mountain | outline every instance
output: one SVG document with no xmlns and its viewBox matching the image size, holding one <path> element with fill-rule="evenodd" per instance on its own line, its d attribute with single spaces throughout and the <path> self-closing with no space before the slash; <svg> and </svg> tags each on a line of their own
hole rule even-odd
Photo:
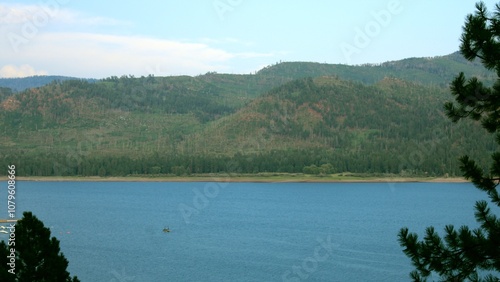
<svg viewBox="0 0 500 282">
<path fill-rule="evenodd" d="M 397 61 L 386 62 L 381 64 L 368 64 L 356 66 L 346 65 L 296 62 L 286 62 L 267 67 L 257 72 L 257 75 L 271 76 L 289 81 L 288 80 L 308 77 L 331 76 L 338 76 L 339 78 L 361 82 L 368 84 L 373 84 L 381 80 L 386 77 L 392 77 L 404 80 L 416 82 L 426 85 L 434 85 L 447 87 L 449 83 L 459 72 L 463 72 L 467 76 L 475 76 L 491 84 L 496 78 L 495 74 L 484 68 L 479 61 L 469 62 L 458 52 L 449 55 L 429 58 L 410 58 Z"/>
<path fill-rule="evenodd" d="M 249 95 L 253 97 L 269 89 L 294 79 L 309 77 L 330 76 L 337 76 L 346 80 L 352 80 L 370 84 L 376 83 L 385 77 L 393 77 L 428 85 L 431 84 L 445 86 L 461 71 L 470 76 L 475 76 L 490 82 L 494 82 L 496 76 L 485 69 L 479 61 L 470 62 L 463 58 L 458 51 L 449 55 L 429 58 L 411 58 L 379 64 L 368 64 L 355 66 L 338 64 L 325 64 L 310 62 L 282 62 L 265 67 L 254 75 L 243 75 L 221 74 L 210 72 L 195 78 L 213 85 L 221 85 L 241 95 Z M 54 81 L 77 80 L 83 80 L 89 82 L 96 82 L 96 79 L 85 79 L 63 76 L 34 76 L 22 78 L 0 78 L 0 87 L 10 88 L 17 92 L 46 85 Z M 107 79 L 119 79 L 116 76 Z"/>
<path fill-rule="evenodd" d="M 268 67 L 252 75 L 238 75 L 209 73 L 199 76 L 153 77 L 112 77 L 91 83 L 84 80 L 57 80 L 40 87 L 27 89 L 18 93 L 0 87 L 0 145 L 0 165 L 15 161 L 20 175 L 102 175 L 211 173 L 224 171 L 255 172 L 291 172 L 316 171 L 319 166 L 330 172 L 357 172 L 432 175 L 455 175 L 459 172 L 456 159 L 465 152 L 485 161 L 489 152 L 496 149 L 495 142 L 476 125 L 469 123 L 451 124 L 441 111 L 444 102 L 451 99 L 447 85 L 460 70 L 492 83 L 494 75 L 475 63 L 470 63 L 454 54 L 442 57 L 409 59 L 377 65 L 349 66 L 309 63 L 282 63 Z M 471 136 L 481 136 L 472 142 Z"/>
<path fill-rule="evenodd" d="M 316 165 L 330 163 L 337 172 L 345 171 L 399 173 L 403 170 L 418 171 L 441 175 L 448 173 L 456 173 L 456 158 L 466 150 L 482 159 L 487 158 L 488 154 L 481 154 L 472 148 L 496 149 L 495 142 L 476 125 L 469 123 L 453 124 L 445 117 L 441 106 L 451 97 L 446 89 L 426 86 L 393 78 L 386 78 L 373 85 L 367 85 L 356 82 L 341 80 L 336 77 L 319 77 L 314 79 L 299 79 L 271 90 L 234 114 L 219 119 L 195 134 L 182 143 L 183 150 L 199 154 L 231 155 L 235 154 L 256 156 L 274 151 L 274 161 L 291 164 L 290 172 L 300 171 L 307 163 L 300 162 L 297 166 L 294 160 L 288 158 L 292 151 L 307 153 L 308 150 L 319 151 L 321 155 L 310 161 Z M 472 141 L 470 136 L 484 136 Z"/>
<path fill-rule="evenodd" d="M 9 88 L 17 92 L 25 90 L 29 88 L 33 88 L 43 86 L 55 81 L 76 80 L 80 80 L 79 78 L 63 76 L 30 76 L 32 77 L 16 78 L 0 78 L 0 87 Z M 94 79 L 83 79 L 90 82 L 97 81 Z"/>
</svg>

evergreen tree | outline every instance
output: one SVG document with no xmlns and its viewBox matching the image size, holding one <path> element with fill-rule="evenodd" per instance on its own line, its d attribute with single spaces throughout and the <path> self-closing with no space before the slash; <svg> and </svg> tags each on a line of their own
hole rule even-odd
<svg viewBox="0 0 500 282">
<path fill-rule="evenodd" d="M 75 282 L 79 281 L 76 276 L 72 277 L 67 271 L 68 261 L 60 251 L 59 242 L 55 237 L 50 238 L 50 230 L 44 226 L 42 222 L 30 212 L 23 212 L 23 218 L 15 224 L 15 245 L 9 247 L 4 241 L 0 242 L 0 270 L 1 272 L 0 277 L 1 281 L 19 281 L 42 282 Z M 7 264 L 10 260 L 6 256 L 10 254 L 10 248 L 14 248 L 16 256 L 15 265 L 15 274 L 9 273 L 10 266 Z"/>
<path fill-rule="evenodd" d="M 458 230 L 451 225 L 446 226 L 444 236 L 440 237 L 433 227 L 427 227 L 424 239 L 420 242 L 416 233 L 409 233 L 407 228 L 400 229 L 399 240 L 405 254 L 411 259 L 415 269 L 410 275 L 414 281 L 425 281 L 432 274 L 437 274 L 445 281 L 500 281 L 497 276 L 500 272 L 500 221 L 496 215 L 492 213 L 486 201 L 478 201 L 475 206 L 475 217 L 480 226 L 474 230 L 462 225 Z M 491 88 L 487 87 L 476 78 L 466 79 L 462 72 L 451 83 L 451 91 L 457 103 L 449 102 L 445 104 L 445 109 L 448 116 L 452 121 L 456 122 L 464 118 L 470 118 L 479 122 L 488 132 L 496 134 L 496 140 L 500 145 L 500 79 Z M 464 57 L 470 61 L 479 59 L 486 68 L 493 71 L 500 77 L 500 4 L 497 4 L 495 13 L 489 14 L 484 3 L 476 3 L 476 12 L 467 16 L 461 40 L 460 50 Z M 493 160 L 489 171 L 482 169 L 477 163 L 467 156 L 460 157 L 461 169 L 465 178 L 470 180 L 476 187 L 487 194 L 492 204 L 500 207 L 500 199 L 497 187 L 500 181 L 500 151 L 492 155 Z"/>
<path fill-rule="evenodd" d="M 16 275 L 9 273 L 10 267 L 8 264 L 10 259 L 8 257 L 10 254 L 9 249 L 10 249 L 4 241 L 0 241 L 0 281 L 5 282 L 15 282 L 16 280 Z"/>
</svg>

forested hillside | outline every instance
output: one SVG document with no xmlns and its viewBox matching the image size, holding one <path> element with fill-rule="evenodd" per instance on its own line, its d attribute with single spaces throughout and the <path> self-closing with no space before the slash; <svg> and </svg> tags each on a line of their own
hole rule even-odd
<svg viewBox="0 0 500 282">
<path fill-rule="evenodd" d="M 401 173 L 429 173 L 436 175 L 457 174 L 456 159 L 461 150 L 467 150 L 473 154 L 475 145 L 492 150 L 496 147 L 494 142 L 483 132 L 470 124 L 458 126 L 451 124 L 442 112 L 442 105 L 449 97 L 446 89 L 425 86 L 396 79 L 387 78 L 371 86 L 330 77 L 296 80 L 274 89 L 233 115 L 217 120 L 201 132 L 193 135 L 190 139 L 183 142 L 185 150 L 202 154 L 231 155 L 234 151 L 241 155 L 261 155 L 265 152 L 273 152 L 273 157 L 268 162 L 280 162 L 275 169 L 265 168 L 271 171 L 301 172 L 304 166 L 312 164 L 319 166 L 327 163 L 331 164 L 334 171 Z M 297 158 L 291 156 L 295 151 L 309 156 L 309 149 L 319 153 L 310 163 L 296 162 Z M 477 139 L 472 143 L 466 137 L 472 134 L 486 137 Z"/>
<path fill-rule="evenodd" d="M 460 72 L 464 72 L 468 76 L 477 76 L 487 83 L 493 83 L 496 76 L 484 68 L 480 62 L 470 62 L 466 60 L 458 52 L 445 56 L 429 58 L 410 58 L 398 61 L 393 61 L 375 65 L 371 64 L 356 66 L 332 64 L 293 62 L 280 63 L 263 69 L 256 74 L 259 75 L 267 75 L 288 80 L 308 77 L 331 76 L 335 75 L 342 79 L 362 82 L 368 84 L 376 83 L 386 77 L 392 77 L 419 83 L 426 85 L 435 85 L 443 87 L 447 87 L 452 79 Z"/>
<path fill-rule="evenodd" d="M 6 99 L 10 96 L 14 94 L 12 90 L 12 89 L 4 87 L 0 87 L 0 102 L 1 102 Z"/>
<path fill-rule="evenodd" d="M 32 88 L 16 93 L 7 88 L 0 88 L 0 164 L 16 163 L 19 175 L 99 175 L 170 174 L 211 173 L 229 171 L 248 173 L 264 172 L 325 173 L 357 172 L 362 173 L 386 173 L 398 175 L 458 175 L 457 159 L 464 151 L 474 156 L 478 147 L 495 150 L 495 142 L 477 127 L 470 124 L 451 125 L 442 110 L 443 102 L 452 99 L 446 84 L 462 69 L 471 75 L 489 79 L 491 75 L 478 65 L 467 63 L 455 54 L 448 56 L 429 59 L 410 59 L 373 66 L 346 66 L 309 63 L 283 63 L 266 68 L 253 75 L 237 75 L 210 73 L 200 76 L 156 77 L 152 76 L 135 78 L 131 76 L 112 77 L 91 83 L 85 80 L 54 81 L 42 87 Z M 489 152 L 485 153 L 476 158 L 485 159 Z M 471 135 L 477 136 L 471 144 Z"/>
</svg>

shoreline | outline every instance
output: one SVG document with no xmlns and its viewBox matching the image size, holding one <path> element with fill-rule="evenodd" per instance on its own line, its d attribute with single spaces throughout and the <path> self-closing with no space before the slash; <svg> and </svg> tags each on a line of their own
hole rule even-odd
<svg viewBox="0 0 500 282">
<path fill-rule="evenodd" d="M 245 175 L 241 176 L 219 175 L 211 176 L 153 176 L 149 177 L 145 176 L 104 177 L 92 176 L 88 177 L 74 176 L 69 176 L 57 177 L 53 176 L 37 177 L 16 177 L 16 181 L 49 182 L 220 182 L 275 183 L 368 183 L 381 183 L 385 182 L 400 183 L 422 182 L 423 183 L 467 183 L 468 181 L 461 177 L 372 177 L 350 176 L 326 176 L 322 177 L 312 176 L 281 175 L 275 176 L 271 176 L 255 175 L 251 176 Z M 7 181 L 8 177 L 0 177 L 0 181 Z"/>
</svg>

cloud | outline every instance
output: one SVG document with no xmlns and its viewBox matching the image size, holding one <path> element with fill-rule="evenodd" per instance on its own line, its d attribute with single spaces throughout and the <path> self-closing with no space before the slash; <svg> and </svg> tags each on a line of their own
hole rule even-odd
<svg viewBox="0 0 500 282">
<path fill-rule="evenodd" d="M 131 22 L 119 20 L 111 18 L 103 17 L 84 17 L 80 16 L 78 17 L 74 17 L 73 19 L 73 23 L 78 24 L 88 25 L 99 26 L 130 26 L 134 25 Z"/>
<path fill-rule="evenodd" d="M 62 21 L 64 22 L 73 21 L 77 18 L 75 13 L 67 9 L 64 9 L 57 1 L 51 1 L 50 4 L 31 5 L 21 4 L 10 4 L 0 3 L 0 24 L 5 26 L 14 25 L 18 25 L 27 23 L 31 23 L 37 26 L 46 24 L 50 21 Z"/>
<path fill-rule="evenodd" d="M 273 53 L 268 53 L 250 52 L 241 52 L 243 53 L 238 53 L 235 55 L 241 58 L 252 58 L 269 57 L 273 57 L 276 55 Z"/>
<path fill-rule="evenodd" d="M 250 50 L 241 51 L 241 47 L 248 50 L 254 43 L 230 37 L 219 39 L 202 38 L 195 41 L 175 40 L 142 36 L 130 36 L 106 34 L 102 28 L 100 33 L 94 33 L 95 27 L 123 26 L 129 28 L 133 23 L 105 17 L 89 16 L 67 8 L 62 5 L 68 0 L 46 0 L 37 5 L 13 4 L 0 3 L 0 33 L 6 40 L 0 41 L 0 61 L 11 65 L 2 72 L 1 76 L 25 75 L 34 75 L 38 74 L 33 67 L 55 75 L 102 78 L 117 75 L 130 74 L 138 76 L 152 74 L 159 76 L 176 75 L 198 75 L 209 71 L 226 72 L 237 71 L 234 67 L 236 61 L 240 64 L 252 64 L 243 68 L 252 68 L 253 64 L 262 64 L 253 60 L 266 60 L 275 55 L 271 53 L 261 53 Z M 28 63 L 32 67 L 32 72 L 23 67 L 14 67 Z"/>
<path fill-rule="evenodd" d="M 3 66 L 0 70 L 0 77 L 7 78 L 21 77 L 25 77 L 39 75 L 45 75 L 49 74 L 45 71 L 36 71 L 32 66 L 25 64 L 18 67 L 14 65 L 7 65 Z"/>
<path fill-rule="evenodd" d="M 89 33 L 47 33 L 39 33 L 35 41 L 23 45 L 20 52 L 0 52 L 0 60 L 19 61 L 27 61 L 36 66 L 42 66 L 52 73 L 90 77 L 104 77 L 123 74 L 144 75 L 150 74 L 161 75 L 171 75 L 186 74 L 195 75 L 209 71 L 222 71 L 226 69 L 225 65 L 228 61 L 237 57 L 237 55 L 199 43 L 190 43 L 146 37 L 113 35 Z"/>
<path fill-rule="evenodd" d="M 246 46 L 251 46 L 255 45 L 255 43 L 251 41 L 242 40 L 237 38 L 228 37 L 219 39 L 211 38 L 203 37 L 205 38 L 201 38 L 200 41 L 201 42 L 209 44 L 230 44 Z"/>
<path fill-rule="evenodd" d="M 20 24 L 28 21 L 32 19 L 32 15 L 41 8 L 35 5 L 9 5 L 0 3 L 0 24 L 4 25 L 15 24 Z"/>
<path fill-rule="evenodd" d="M 39 5 L 13 4 L 0 3 L 0 25 L 8 26 L 11 25 L 18 25 L 27 23 L 31 23 L 38 27 L 41 25 L 45 25 L 49 22 L 57 22 L 63 24 L 93 26 L 115 26 L 119 25 L 128 26 L 133 25 L 129 22 L 123 21 L 111 18 L 103 17 L 96 17 L 88 16 L 64 7 L 60 2 L 65 2 L 52 0 L 45 3 L 40 3 Z"/>
</svg>

